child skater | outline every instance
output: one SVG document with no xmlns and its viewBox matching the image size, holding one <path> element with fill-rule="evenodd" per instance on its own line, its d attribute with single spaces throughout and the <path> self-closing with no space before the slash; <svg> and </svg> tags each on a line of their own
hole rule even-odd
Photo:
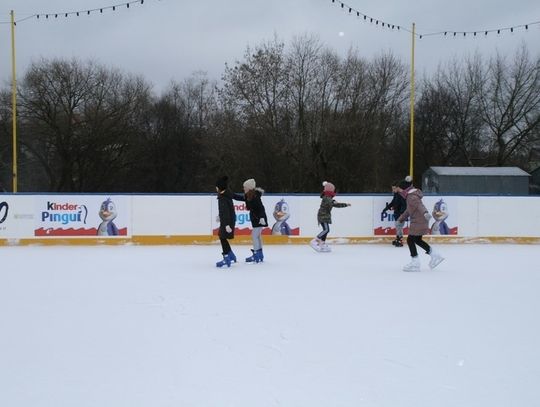
<svg viewBox="0 0 540 407">
<path fill-rule="evenodd" d="M 422 238 L 423 235 L 429 232 L 429 226 L 428 222 L 431 216 L 422 202 L 423 195 L 422 191 L 416 188 L 412 184 L 412 177 L 407 176 L 399 185 L 397 189 L 406 199 L 407 208 L 403 214 L 397 219 L 403 223 L 408 217 L 410 218 L 409 231 L 407 242 L 412 260 L 409 264 L 405 265 L 403 271 L 420 271 L 420 262 L 418 256 L 416 245 L 424 249 L 426 253 L 432 257 L 428 265 L 432 270 L 445 259 L 426 242 Z"/>
<path fill-rule="evenodd" d="M 223 176 L 216 181 L 216 188 L 217 194 L 220 226 L 218 235 L 220 239 L 222 250 L 223 260 L 216 263 L 216 267 L 222 268 L 224 265 L 230 268 L 231 262 L 236 262 L 237 260 L 227 239 L 233 239 L 236 219 L 236 216 L 232 200 L 233 193 L 228 188 L 228 176 Z"/>
<path fill-rule="evenodd" d="M 335 186 L 329 182 L 325 181 L 322 183 L 323 187 L 323 191 L 321 194 L 322 201 L 317 215 L 318 224 L 322 227 L 322 231 L 310 242 L 310 246 L 315 250 L 321 252 L 329 252 L 331 251 L 330 247 L 326 244 L 326 239 L 330 230 L 329 226 L 332 222 L 331 219 L 331 212 L 334 207 L 341 208 L 351 206 L 351 203 L 341 203 L 337 202 L 333 199 L 336 195 L 335 190 Z"/>
<path fill-rule="evenodd" d="M 396 239 L 392 241 L 392 244 L 397 247 L 403 247 L 402 237 L 403 239 L 403 230 L 404 222 L 398 221 L 399 216 L 405 211 L 406 207 L 406 200 L 397 190 L 400 181 L 394 181 L 391 186 L 393 194 L 393 198 L 391 202 L 387 203 L 381 214 L 381 219 L 386 216 L 386 212 L 391 209 L 393 210 L 393 214 L 395 222 L 396 234 Z"/>
<path fill-rule="evenodd" d="M 246 202 L 246 206 L 250 213 L 250 218 L 252 226 L 252 240 L 253 244 L 252 255 L 246 258 L 245 261 L 249 263 L 253 262 L 257 263 L 262 262 L 264 258 L 262 246 L 262 240 L 261 236 L 263 228 L 268 225 L 267 217 L 264 206 L 261 199 L 264 190 L 256 186 L 256 181 L 253 179 L 248 179 L 243 184 L 244 194 L 235 193 L 233 199 Z"/>
</svg>

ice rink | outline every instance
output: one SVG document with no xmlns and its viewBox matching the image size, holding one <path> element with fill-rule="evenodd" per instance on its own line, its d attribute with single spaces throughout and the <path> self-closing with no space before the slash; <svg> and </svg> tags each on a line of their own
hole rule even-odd
<svg viewBox="0 0 540 407">
<path fill-rule="evenodd" d="M 529 245 L 450 244 L 436 246 L 447 259 L 432 272 L 427 266 L 429 257 L 422 253 L 422 273 L 406 273 L 400 270 L 409 260 L 408 249 L 384 244 L 334 245 L 332 253 L 316 253 L 308 245 L 266 246 L 263 265 L 234 264 L 230 269 L 216 269 L 215 262 L 221 258 L 219 246 L 0 247 L 0 407 L 255 407 L 278 406 L 301 407 L 525 407 L 538 405 L 540 376 L 540 285 L 539 246 Z M 240 261 L 249 254 L 249 246 L 232 246 Z"/>
</svg>

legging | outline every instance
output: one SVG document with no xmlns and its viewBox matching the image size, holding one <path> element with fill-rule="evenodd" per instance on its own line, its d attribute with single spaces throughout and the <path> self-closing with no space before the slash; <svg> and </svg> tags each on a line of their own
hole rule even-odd
<svg viewBox="0 0 540 407">
<path fill-rule="evenodd" d="M 220 241 L 222 248 L 222 254 L 225 255 L 230 253 L 231 251 L 231 247 L 227 239 L 225 238 L 220 237 Z"/>
<path fill-rule="evenodd" d="M 396 232 L 396 236 L 401 238 L 403 235 L 403 229 L 405 222 L 400 222 L 396 220 L 395 222 Z"/>
<path fill-rule="evenodd" d="M 426 254 L 429 254 L 431 250 L 430 245 L 426 242 L 422 240 L 422 235 L 408 235 L 407 239 L 407 243 L 410 251 L 411 257 L 417 257 L 418 255 L 417 248 L 416 250 L 416 245 L 420 246 L 422 248 L 426 251 Z"/>
<path fill-rule="evenodd" d="M 323 241 L 323 242 L 326 241 L 326 238 L 330 230 L 329 225 L 329 223 L 324 223 L 324 222 L 320 224 L 323 230 L 317 235 L 317 238 Z"/>
<path fill-rule="evenodd" d="M 262 240 L 261 236 L 263 228 L 264 227 L 253 227 L 251 235 L 252 237 L 253 247 L 254 251 L 262 249 Z"/>
</svg>

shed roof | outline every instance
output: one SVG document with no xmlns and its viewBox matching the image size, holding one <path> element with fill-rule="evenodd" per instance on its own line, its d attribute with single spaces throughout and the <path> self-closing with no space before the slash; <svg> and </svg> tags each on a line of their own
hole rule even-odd
<svg viewBox="0 0 540 407">
<path fill-rule="evenodd" d="M 530 176 L 530 174 L 517 167 L 454 167 L 434 166 L 429 168 L 434 171 L 436 174 L 446 176 Z"/>
</svg>

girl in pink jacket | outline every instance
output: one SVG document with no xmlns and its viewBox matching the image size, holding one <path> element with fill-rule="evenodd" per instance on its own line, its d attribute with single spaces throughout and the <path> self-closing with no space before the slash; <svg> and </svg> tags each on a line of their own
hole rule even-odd
<svg viewBox="0 0 540 407">
<path fill-rule="evenodd" d="M 431 215 L 422 202 L 423 195 L 421 190 L 416 188 L 412 184 L 412 177 L 408 176 L 404 180 L 400 182 L 397 190 L 406 199 L 407 207 L 406 211 L 397 220 L 403 222 L 410 217 L 409 226 L 409 231 L 407 239 L 407 243 L 410 253 L 412 259 L 410 263 L 404 266 L 403 271 L 420 271 L 420 263 L 416 246 L 418 246 L 425 250 L 426 254 L 430 255 L 431 259 L 428 266 L 433 269 L 445 259 L 426 242 L 422 238 L 423 235 L 429 233 L 429 221 Z"/>
</svg>

